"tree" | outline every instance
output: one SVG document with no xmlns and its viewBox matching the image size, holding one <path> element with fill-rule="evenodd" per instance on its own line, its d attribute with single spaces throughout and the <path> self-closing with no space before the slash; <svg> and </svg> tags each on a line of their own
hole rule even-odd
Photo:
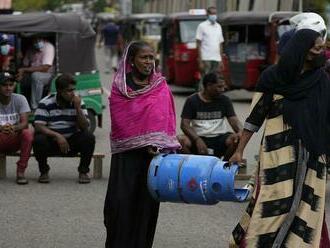
<svg viewBox="0 0 330 248">
<path fill-rule="evenodd" d="M 107 1 L 105 0 L 98 0 L 94 3 L 93 7 L 93 11 L 96 13 L 101 12 L 103 12 L 105 8 L 107 5 Z"/>
<path fill-rule="evenodd" d="M 13 9 L 19 11 L 38 11 L 43 10 L 46 5 L 48 1 L 46 0 L 13 0 Z"/>
<path fill-rule="evenodd" d="M 45 1 L 47 2 L 45 6 L 46 9 L 49 10 L 54 10 L 58 7 L 62 5 L 65 2 L 62 0 L 49 0 Z"/>
<path fill-rule="evenodd" d="M 325 10 L 327 4 L 329 4 L 329 0 L 303 0 L 303 11 L 310 11 L 318 13 L 322 15 L 324 14 Z"/>
<path fill-rule="evenodd" d="M 14 10 L 26 12 L 29 11 L 35 11 L 50 10 L 54 10 L 64 4 L 69 3 L 74 3 L 78 1 L 76 0 L 13 0 L 13 6 Z M 86 0 L 85 1 L 82 2 L 86 2 Z"/>
</svg>

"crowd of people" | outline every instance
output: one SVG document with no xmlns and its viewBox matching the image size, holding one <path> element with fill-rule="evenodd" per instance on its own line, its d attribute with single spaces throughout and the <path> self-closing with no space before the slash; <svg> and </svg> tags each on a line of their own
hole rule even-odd
<svg viewBox="0 0 330 248">
<path fill-rule="evenodd" d="M 78 167 L 78 183 L 90 183 L 90 178 L 88 173 L 95 146 L 95 137 L 89 130 L 88 114 L 83 101 L 75 92 L 76 82 L 73 76 L 65 73 L 57 77 L 55 81 L 56 93 L 49 94 L 51 81 L 55 76 L 55 47 L 50 37 L 35 35 L 22 39 L 18 43 L 13 35 L 1 34 L 0 39 L 0 60 L 1 64 L 0 81 L 0 115 L 1 153 L 11 153 L 20 151 L 17 166 L 16 180 L 17 184 L 28 184 L 25 174 L 32 148 L 39 166 L 40 176 L 38 180 L 41 183 L 50 183 L 49 172 L 50 168 L 47 162 L 48 156 L 72 156 L 80 153 L 80 163 Z M 33 128 L 28 127 L 30 113 L 34 114 Z M 17 94 L 17 87 L 21 88 Z M 17 64 L 17 60 L 22 62 Z"/>
<path fill-rule="evenodd" d="M 24 175 L 33 146 L 34 153 L 39 165 L 40 175 L 38 181 L 41 183 L 49 183 L 49 166 L 47 162 L 47 157 L 51 155 L 61 155 L 65 156 L 80 153 L 80 163 L 78 168 L 79 174 L 79 183 L 89 183 L 90 179 L 88 175 L 90 162 L 94 151 L 95 143 L 95 137 L 88 130 L 87 112 L 81 99 L 74 93 L 76 82 L 74 78 L 68 74 L 63 74 L 57 78 L 55 82 L 56 88 L 56 93 L 49 95 L 42 99 L 34 113 L 34 130 L 28 127 L 28 117 L 31 112 L 30 106 L 24 95 L 15 93 L 16 81 L 15 77 L 8 72 L 0 72 L 0 117 L 1 121 L 0 125 L 1 145 L 0 151 L 3 153 L 8 153 L 20 151 L 20 157 L 17 163 L 17 175 L 16 180 L 17 184 L 27 184 L 28 181 Z"/>
<path fill-rule="evenodd" d="M 147 189 L 148 165 L 155 155 L 162 153 L 177 153 L 213 155 L 233 163 L 242 163 L 245 148 L 253 134 L 264 125 L 258 164 L 255 171 L 254 180 L 249 185 L 253 195 L 246 210 L 230 237 L 229 247 L 330 247 L 330 243 L 325 219 L 326 167 L 329 154 L 328 126 L 330 118 L 330 93 L 329 74 L 326 67 L 325 40 L 326 27 L 321 17 L 303 18 L 296 22 L 295 29 L 282 37 L 278 62 L 262 72 L 252 101 L 250 113 L 243 126 L 235 113 L 231 100 L 224 95 L 225 81 L 222 72 L 223 37 L 221 27 L 217 22 L 216 9 L 211 7 L 207 9 L 207 20 L 199 25 L 196 35 L 199 67 L 203 76 L 199 91 L 186 99 L 181 115 L 182 135 L 176 135 L 176 116 L 173 97 L 166 80 L 155 66 L 155 53 L 151 45 L 142 41 L 131 42 L 127 47 L 119 63 L 114 59 L 107 64 L 108 68 L 116 67 L 109 102 L 111 122 L 111 166 L 108 186 L 104 206 L 104 222 L 107 232 L 105 248 L 152 248 L 159 210 L 159 202 L 152 198 Z M 2 153 L 20 151 L 16 176 L 16 184 L 28 184 L 25 174 L 32 148 L 38 163 L 40 174 L 38 181 L 42 183 L 50 183 L 48 157 L 55 155 L 68 156 L 79 153 L 78 183 L 89 183 L 89 167 L 95 146 L 95 137 L 88 129 L 89 124 L 84 103 L 75 93 L 76 82 L 73 76 L 65 73 L 55 79 L 56 93 L 44 96 L 44 89 L 54 75 L 53 70 L 55 47 L 45 37 L 34 37 L 23 58 L 23 65 L 14 76 L 9 70 L 12 53 L 8 38 L 2 36 L 0 47 L 2 72 L 0 72 L 0 149 Z M 104 28 L 103 32 L 107 54 L 114 54 L 115 37 L 119 32 L 112 23 Z M 28 127 L 28 116 L 34 112 L 34 129 Z M 14 93 L 17 82 L 21 84 L 23 94 Z M 233 132 L 228 132 L 226 121 L 230 124 Z"/>
</svg>

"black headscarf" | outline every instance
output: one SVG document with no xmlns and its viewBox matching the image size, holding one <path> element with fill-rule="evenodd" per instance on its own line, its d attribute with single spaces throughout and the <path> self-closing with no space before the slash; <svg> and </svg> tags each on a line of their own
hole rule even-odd
<svg viewBox="0 0 330 248">
<path fill-rule="evenodd" d="M 306 56 L 315 43 L 320 34 L 312 30 L 306 29 L 301 29 L 295 33 L 285 46 L 281 54 L 278 64 L 267 68 L 261 75 L 255 91 L 274 94 L 284 95 L 283 112 L 284 121 L 292 127 L 295 133 L 302 141 L 307 150 L 314 155 L 319 155 L 327 153 L 327 147 L 330 147 L 330 143 L 327 128 L 329 122 L 330 98 L 330 83 L 328 75 L 323 68 L 317 68 L 302 72 Z"/>
</svg>

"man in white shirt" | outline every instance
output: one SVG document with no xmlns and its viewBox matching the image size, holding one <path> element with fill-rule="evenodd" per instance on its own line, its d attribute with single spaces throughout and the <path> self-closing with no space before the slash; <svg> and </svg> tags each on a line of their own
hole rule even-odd
<svg viewBox="0 0 330 248">
<path fill-rule="evenodd" d="M 49 84 L 51 79 L 53 75 L 53 65 L 55 54 L 55 47 L 50 42 L 43 38 L 39 37 L 35 37 L 32 42 L 32 46 L 26 53 L 23 60 L 23 67 L 18 70 L 18 79 L 21 83 L 22 92 L 28 99 L 31 93 L 30 102 L 32 110 L 35 110 L 38 106 L 39 101 L 42 99 L 44 87 Z M 23 82 L 21 80 L 24 78 Z"/>
<path fill-rule="evenodd" d="M 203 77 L 207 72 L 218 71 L 222 71 L 223 69 L 222 57 L 221 57 L 223 49 L 222 48 L 222 44 L 224 41 L 222 29 L 219 23 L 217 23 L 217 9 L 214 7 L 207 7 L 207 20 L 199 24 L 196 33 L 196 38 L 198 53 L 198 62 L 200 71 Z"/>
</svg>

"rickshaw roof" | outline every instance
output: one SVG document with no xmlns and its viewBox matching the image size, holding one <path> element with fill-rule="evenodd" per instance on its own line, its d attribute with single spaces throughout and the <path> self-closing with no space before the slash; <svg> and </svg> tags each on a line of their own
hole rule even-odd
<svg viewBox="0 0 330 248">
<path fill-rule="evenodd" d="M 0 32 L 6 32 L 17 33 L 21 32 L 42 33 L 42 32 L 69 33 L 79 34 L 83 37 L 87 37 L 94 36 L 95 33 L 89 23 L 78 15 L 73 13 L 26 13 L 28 14 L 14 15 L 0 15 Z"/>
<path fill-rule="evenodd" d="M 264 11 L 260 12 L 254 11 L 234 11 L 230 12 L 227 12 L 220 14 L 219 19 L 221 24 L 226 25 L 230 25 L 251 24 L 266 24 L 272 21 L 276 20 L 280 20 L 284 18 L 289 18 L 299 13 L 300 12 L 288 11 L 284 11 L 272 12 Z"/>
<path fill-rule="evenodd" d="M 142 13 L 138 14 L 133 14 L 128 16 L 124 16 L 123 19 L 126 19 L 132 21 L 138 20 L 136 21 L 143 20 L 153 20 L 151 19 L 158 20 L 162 20 L 165 16 L 164 14 L 158 13 Z"/>
<path fill-rule="evenodd" d="M 201 19 L 206 20 L 207 16 L 205 15 L 194 15 L 190 14 L 187 12 L 176 12 L 178 13 L 173 13 L 168 16 L 169 19 L 187 20 Z"/>
<path fill-rule="evenodd" d="M 118 15 L 116 14 L 104 12 L 99 13 L 97 14 L 97 18 L 105 21 L 116 20 L 118 17 Z"/>
</svg>

